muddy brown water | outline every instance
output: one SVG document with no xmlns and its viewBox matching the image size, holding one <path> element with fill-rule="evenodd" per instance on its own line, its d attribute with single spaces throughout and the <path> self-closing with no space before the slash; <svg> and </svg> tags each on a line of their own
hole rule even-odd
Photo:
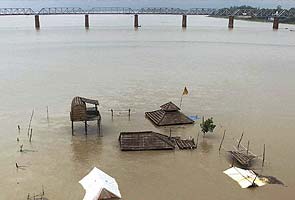
<svg viewBox="0 0 295 200">
<path fill-rule="evenodd" d="M 282 25 L 278 31 L 272 31 L 272 24 L 240 21 L 236 21 L 235 29 L 230 32 L 227 28 L 227 20 L 210 18 L 199 16 L 187 18 L 189 27 L 185 30 L 181 29 L 181 16 L 140 16 L 141 28 L 137 31 L 132 28 L 133 16 L 91 16 L 90 30 L 86 31 L 83 27 L 83 16 L 41 16 L 41 31 L 34 31 L 32 16 L 24 17 L 0 17 L 0 24 L 0 164 L 0 199 L 26 199 L 27 194 L 41 193 L 43 184 L 46 197 L 51 200 L 79 200 L 83 198 L 84 192 L 78 181 L 96 166 L 117 179 L 123 198 L 128 200 L 167 199 L 175 200 L 184 199 L 269 199 L 291 199 L 294 194 L 295 184 L 294 172 L 295 168 L 294 154 L 295 76 L 295 34 L 288 29 L 295 28 L 291 25 Z M 161 104 L 172 101 L 178 104 L 184 85 L 189 89 L 189 95 L 183 98 L 182 110 L 185 114 L 212 117 L 217 125 L 214 134 L 199 138 L 199 146 L 197 150 L 189 151 L 166 151 L 120 152 L 118 140 L 119 131 L 153 130 L 169 135 L 169 128 L 156 128 L 144 116 L 143 112 L 158 109 Z M 222 172 L 230 166 L 225 150 L 230 150 L 244 130 L 244 146 L 250 139 L 250 149 L 258 155 L 262 154 L 263 144 L 266 144 L 266 162 L 262 174 L 276 176 L 288 186 L 269 185 L 254 189 L 242 189 Z M 70 105 L 72 98 L 77 95 L 98 99 L 102 116 L 102 127 L 103 137 L 97 138 L 95 122 L 89 124 L 89 134 L 85 137 L 83 123 L 75 123 L 75 136 L 71 137 L 71 125 L 69 119 Z M 199 120 L 193 126 L 172 127 L 172 135 L 191 136 L 196 138 L 199 128 Z M 33 133 L 32 143 L 28 143 L 27 130 L 31 113 L 33 107 L 35 111 L 32 123 Z M 122 112 L 116 112 L 113 121 L 109 110 L 109 109 L 132 109 L 131 120 Z M 218 153 L 219 143 L 225 128 L 227 132 L 222 151 Z M 49 123 L 46 117 L 46 106 L 49 106 Z M 16 170 L 15 166 L 16 162 L 25 168 Z M 261 163 L 257 162 L 253 167 L 260 168 Z M 22 143 L 24 152 L 18 152 Z M 18 134 L 17 125 L 22 127 Z"/>
</svg>

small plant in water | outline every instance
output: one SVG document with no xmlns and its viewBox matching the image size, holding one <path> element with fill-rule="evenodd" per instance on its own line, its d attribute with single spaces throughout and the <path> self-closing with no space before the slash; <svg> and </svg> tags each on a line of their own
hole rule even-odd
<svg viewBox="0 0 295 200">
<path fill-rule="evenodd" d="M 204 121 L 204 117 L 202 123 L 200 125 L 202 131 L 204 135 L 208 132 L 213 132 L 213 131 L 216 126 L 213 121 L 213 118 L 211 117 Z"/>
</svg>

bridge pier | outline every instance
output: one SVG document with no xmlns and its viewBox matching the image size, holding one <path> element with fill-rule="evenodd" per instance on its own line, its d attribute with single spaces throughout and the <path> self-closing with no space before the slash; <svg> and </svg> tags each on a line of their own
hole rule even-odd
<svg viewBox="0 0 295 200">
<path fill-rule="evenodd" d="M 279 27 L 279 17 L 275 16 L 277 17 L 274 17 L 273 24 L 273 29 L 277 30 Z"/>
<path fill-rule="evenodd" d="M 138 18 L 138 14 L 135 14 L 134 17 L 134 28 L 138 28 L 139 27 Z"/>
<path fill-rule="evenodd" d="M 87 13 L 85 16 L 85 28 L 88 29 L 89 29 L 89 15 Z"/>
<path fill-rule="evenodd" d="M 234 26 L 234 16 L 229 16 L 229 19 L 228 28 L 232 29 Z"/>
<path fill-rule="evenodd" d="M 39 15 L 35 15 L 35 27 L 36 29 L 40 29 L 40 22 Z"/>
<path fill-rule="evenodd" d="M 185 28 L 187 27 L 187 15 L 183 14 L 185 15 L 182 15 L 182 27 Z"/>
</svg>

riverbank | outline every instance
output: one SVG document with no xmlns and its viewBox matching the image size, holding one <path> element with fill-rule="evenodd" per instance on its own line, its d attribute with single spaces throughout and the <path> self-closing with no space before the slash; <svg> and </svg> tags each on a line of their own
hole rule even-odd
<svg viewBox="0 0 295 200">
<path fill-rule="evenodd" d="M 274 21 L 272 20 L 271 20 L 263 18 L 243 17 L 235 16 L 235 20 L 241 20 L 246 21 L 259 22 L 270 23 Z M 294 25 L 295 23 L 295 18 L 289 18 L 287 19 L 279 19 L 279 23 L 286 24 Z M 229 17 L 221 16 L 207 16 L 209 17 L 218 18 L 222 18 L 226 19 Z"/>
</svg>

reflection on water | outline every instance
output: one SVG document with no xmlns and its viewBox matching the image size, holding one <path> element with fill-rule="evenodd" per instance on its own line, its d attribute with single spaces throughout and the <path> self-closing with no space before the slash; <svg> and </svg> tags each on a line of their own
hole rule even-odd
<svg viewBox="0 0 295 200">
<path fill-rule="evenodd" d="M 84 190 L 77 182 L 95 166 L 116 178 L 124 199 L 196 199 L 236 199 L 273 199 L 290 196 L 295 186 L 295 182 L 292 176 L 295 166 L 294 161 L 286 158 L 293 156 L 295 101 L 294 61 L 295 37 L 287 28 L 295 25 L 282 25 L 279 31 L 271 31 L 271 24 L 237 21 L 234 29 L 228 32 L 226 19 L 215 19 L 202 16 L 188 16 L 188 28 L 184 31 L 180 26 L 181 16 L 142 16 L 140 20 L 142 27 L 135 31 L 132 26 L 133 21 L 132 16 L 91 16 L 91 28 L 86 32 L 83 26 L 83 16 L 62 16 L 46 16 L 41 17 L 42 28 L 37 33 L 33 27 L 33 17 L 0 17 L 0 53 L 1 57 L 0 76 L 0 148 L 1 176 L 0 199 L 25 199 L 28 193 L 37 193 L 44 184 L 47 199 L 68 199 L 79 200 L 83 198 Z M 156 110 L 161 105 L 170 101 L 178 103 L 184 86 L 188 88 L 190 95 L 183 97 L 182 111 L 189 116 L 195 115 L 209 117 L 213 117 L 217 126 L 214 134 L 200 135 L 198 149 L 186 151 L 164 151 L 120 152 L 118 140 L 119 133 L 123 131 L 139 131 L 150 130 L 168 135 L 176 136 L 196 138 L 200 129 L 198 120 L 194 125 L 156 128 L 144 115 L 145 111 Z M 283 188 L 268 186 L 253 190 L 241 190 L 221 172 L 232 164 L 227 159 L 225 150 L 230 150 L 242 131 L 245 131 L 244 141 L 250 140 L 252 152 L 261 152 L 261 146 L 266 143 L 267 161 L 262 173 L 269 175 L 273 175 L 287 183 L 289 187 Z M 102 127 L 103 137 L 98 137 L 96 131 L 96 123 L 89 123 L 88 136 L 84 135 L 84 124 L 75 123 L 75 136 L 71 136 L 71 124 L 69 120 L 70 104 L 73 97 L 79 95 L 99 100 L 102 117 Z M 33 138 L 30 144 L 26 133 L 32 108 L 36 110 L 32 122 Z M 111 117 L 110 109 L 129 109 L 133 110 L 130 119 L 124 113 Z M 224 149 L 218 154 L 218 148 L 225 128 L 227 132 L 223 143 Z M 34 152 L 22 153 L 18 152 L 20 144 Z M 15 170 L 15 162 L 27 166 L 24 170 Z M 47 119 L 47 105 L 49 109 L 49 123 Z M 17 125 L 22 127 L 18 134 Z M 21 142 L 15 141 L 18 136 Z"/>
</svg>

